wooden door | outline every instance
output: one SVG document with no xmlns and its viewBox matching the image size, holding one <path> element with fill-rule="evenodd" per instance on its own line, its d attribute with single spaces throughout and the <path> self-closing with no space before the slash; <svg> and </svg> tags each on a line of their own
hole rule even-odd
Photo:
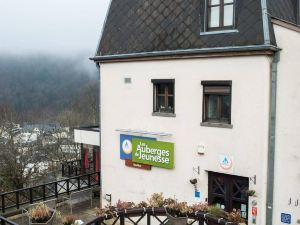
<svg viewBox="0 0 300 225">
<path fill-rule="evenodd" d="M 247 219 L 248 209 L 248 198 L 247 191 L 249 188 L 249 178 L 217 173 L 209 172 L 208 188 L 208 203 L 211 205 L 216 205 L 225 210 L 230 212 L 234 209 L 241 210 L 242 216 L 243 218 Z"/>
</svg>

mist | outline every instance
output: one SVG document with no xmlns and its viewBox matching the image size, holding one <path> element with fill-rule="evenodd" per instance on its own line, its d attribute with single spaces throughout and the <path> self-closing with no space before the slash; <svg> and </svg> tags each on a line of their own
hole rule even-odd
<svg viewBox="0 0 300 225">
<path fill-rule="evenodd" d="M 0 54 L 45 54 L 70 56 L 83 54 L 87 56 L 92 56 L 96 50 L 109 2 L 108 0 L 15 0 L 0 0 Z"/>
</svg>

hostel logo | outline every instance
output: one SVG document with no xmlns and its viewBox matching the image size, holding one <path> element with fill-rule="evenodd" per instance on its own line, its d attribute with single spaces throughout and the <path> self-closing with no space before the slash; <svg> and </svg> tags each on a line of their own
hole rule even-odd
<svg viewBox="0 0 300 225">
<path fill-rule="evenodd" d="M 126 139 L 125 139 L 122 144 L 122 149 L 125 154 L 128 154 L 132 153 L 132 144 L 130 140 Z"/>
<path fill-rule="evenodd" d="M 170 169 L 174 168 L 174 145 L 173 143 L 165 142 L 161 142 L 152 140 L 138 139 L 134 138 L 133 140 L 132 138 L 132 147 L 133 151 L 132 160 L 134 162 L 150 165 L 165 168 Z"/>
<path fill-rule="evenodd" d="M 129 135 L 121 134 L 120 137 L 120 159 L 124 160 L 128 159 L 132 159 L 132 139 L 135 138 L 139 138 L 146 139 L 155 140 L 155 138 L 143 137 Z"/>
<path fill-rule="evenodd" d="M 224 172 L 231 173 L 233 172 L 233 157 L 226 155 L 220 155 L 219 158 L 219 162 L 220 170 Z"/>
</svg>

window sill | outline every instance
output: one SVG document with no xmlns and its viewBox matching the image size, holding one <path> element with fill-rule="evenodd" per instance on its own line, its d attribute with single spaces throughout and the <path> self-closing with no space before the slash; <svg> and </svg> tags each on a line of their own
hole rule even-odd
<svg viewBox="0 0 300 225">
<path fill-rule="evenodd" d="M 219 123 L 207 122 L 203 122 L 199 125 L 203 126 L 208 127 L 225 128 L 232 129 L 233 127 L 233 125 L 231 124 Z"/>
<path fill-rule="evenodd" d="M 167 117 L 176 117 L 176 114 L 172 113 L 168 113 L 158 112 L 154 112 L 153 111 L 152 116 Z"/>
<path fill-rule="evenodd" d="M 207 35 L 220 34 L 232 33 L 236 33 L 240 32 L 236 29 L 232 29 L 230 30 L 221 30 L 213 31 L 201 32 L 200 35 Z"/>
</svg>

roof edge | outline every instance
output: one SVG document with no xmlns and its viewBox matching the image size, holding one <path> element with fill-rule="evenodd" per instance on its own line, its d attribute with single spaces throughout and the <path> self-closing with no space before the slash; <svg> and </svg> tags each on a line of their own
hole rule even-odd
<svg viewBox="0 0 300 225">
<path fill-rule="evenodd" d="M 94 62 L 101 61 L 106 61 L 118 59 L 129 59 L 146 57 L 165 56 L 187 55 L 198 54 L 216 53 L 239 52 L 244 52 L 265 51 L 277 51 L 281 50 L 276 46 L 272 45 L 250 45 L 248 46 L 244 46 L 232 47 L 234 46 L 226 47 L 209 48 L 193 49 L 174 50 L 166 51 L 162 51 L 144 52 L 138 53 L 118 54 L 114 55 L 96 56 L 89 58 L 91 60 L 96 61 Z"/>
<path fill-rule="evenodd" d="M 284 20 L 277 17 L 272 17 L 271 20 L 272 23 L 286 28 L 292 30 L 299 32 L 300 32 L 300 25 Z"/>
<path fill-rule="evenodd" d="M 101 31 L 100 38 L 99 38 L 95 54 L 96 56 L 100 48 L 101 42 L 103 36 L 107 21 L 111 7 L 112 3 L 113 0 L 110 0 L 106 13 L 105 18 Z"/>
</svg>

